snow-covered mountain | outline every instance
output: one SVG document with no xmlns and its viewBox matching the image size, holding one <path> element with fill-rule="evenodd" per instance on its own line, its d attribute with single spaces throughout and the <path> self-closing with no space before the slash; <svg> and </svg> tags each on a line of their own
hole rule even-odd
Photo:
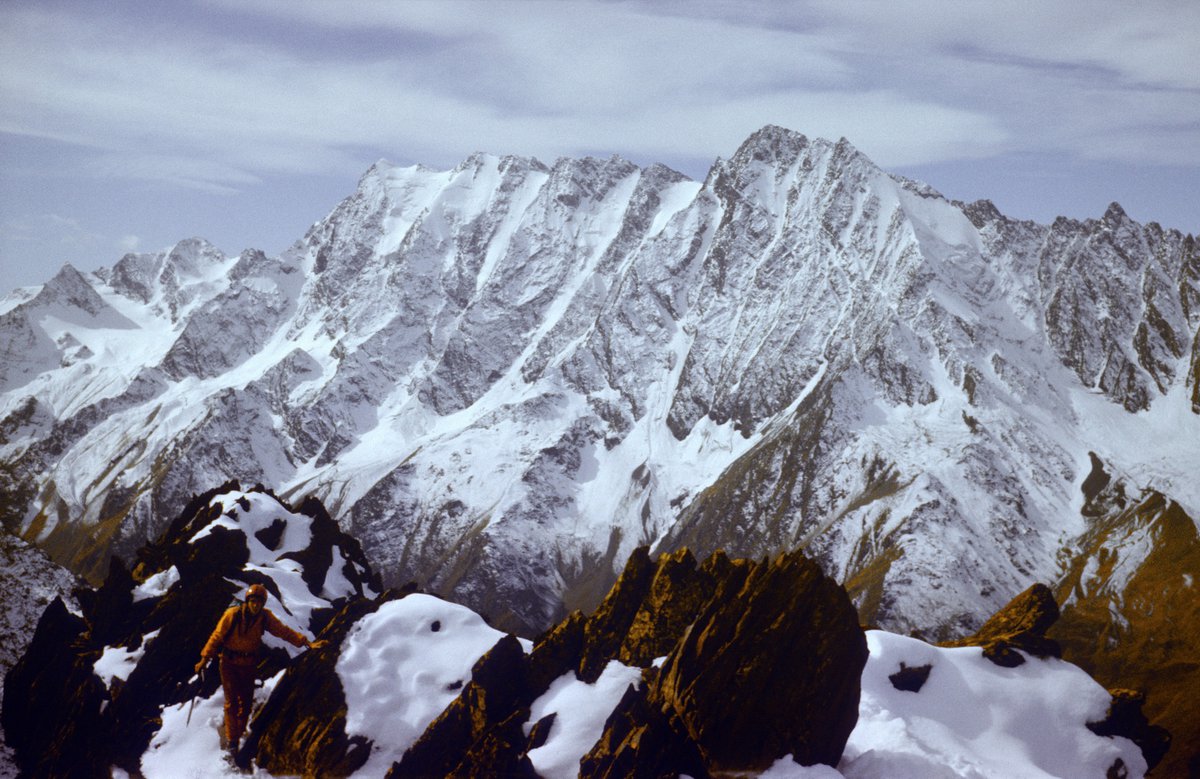
<svg viewBox="0 0 1200 779">
<path fill-rule="evenodd" d="M 1191 236 L 1132 221 L 1115 203 L 1099 219 L 1042 225 L 1005 218 L 990 202 L 955 203 L 924 185 L 885 173 L 845 140 L 833 143 L 766 126 L 697 182 L 659 165 L 642 169 L 620 158 L 556 161 L 474 155 L 452 171 L 372 165 L 355 192 L 278 259 L 251 250 L 230 258 L 198 238 L 161 253 L 128 255 L 95 275 L 66 268 L 40 289 L 17 290 L 0 305 L 0 464 L 5 522 L 73 569 L 98 580 L 111 553 L 130 555 L 193 495 L 229 478 L 268 484 L 285 497 L 318 496 L 363 545 L 388 584 L 414 579 L 488 616 L 499 626 L 532 635 L 575 607 L 595 605 L 635 546 L 753 556 L 802 547 L 853 593 L 864 621 L 932 637 L 959 636 L 1031 583 L 1104 582 L 1120 613 L 1121 578 L 1109 576 L 1113 554 L 1133 573 L 1155 552 L 1155 534 L 1098 535 L 1098 527 L 1128 507 L 1088 510 L 1087 481 L 1106 477 L 1130 495 L 1157 494 L 1192 523 L 1169 542 L 1195 550 L 1200 491 L 1200 252 Z M 1184 598 L 1197 571 L 1179 571 L 1163 599 Z"/>
</svg>

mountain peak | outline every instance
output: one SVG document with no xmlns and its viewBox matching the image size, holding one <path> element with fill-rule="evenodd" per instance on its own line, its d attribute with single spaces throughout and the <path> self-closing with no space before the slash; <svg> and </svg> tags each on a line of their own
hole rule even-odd
<svg viewBox="0 0 1200 779">
<path fill-rule="evenodd" d="M 0 518 L 31 536 L 48 537 L 89 574 L 163 526 L 161 510 L 227 473 L 277 486 L 285 495 L 316 494 L 366 538 L 371 561 L 394 583 L 421 580 L 532 635 L 600 593 L 632 548 L 649 542 L 758 558 L 800 544 L 846 582 L 867 621 L 948 638 L 1037 579 L 1051 581 L 1091 521 L 1077 507 L 1082 453 L 1090 451 L 1186 507 L 1200 506 L 1199 455 L 1179 442 L 1200 439 L 1200 418 L 1187 406 L 1199 325 L 1193 242 L 1128 221 L 1047 227 L 998 218 L 990 205 L 963 208 L 908 180 L 889 176 L 845 139 L 831 142 L 767 124 L 697 187 L 607 155 L 561 160 L 544 172 L 483 154 L 459 173 L 376 162 L 362 184 L 311 230 L 289 262 L 303 272 L 211 262 L 207 241 L 181 241 L 171 256 L 196 260 L 182 271 L 162 252 L 123 265 L 106 286 L 64 269 L 60 284 L 85 283 L 138 324 L 127 333 L 87 315 L 10 316 L 0 359 L 17 391 L 0 395 L 0 486 L 20 500 L 0 501 Z M 4 415 L 34 393 L 56 416 L 53 427 Z M 160 379 L 134 382 L 141 369 L 158 369 Z M 1148 553 L 1121 550 L 1134 569 Z"/>
<path fill-rule="evenodd" d="M 733 162 L 747 162 L 751 160 L 766 162 L 791 161 L 809 144 L 809 139 L 804 134 L 775 125 L 766 125 L 750 135 L 741 145 L 733 157 Z"/>
<path fill-rule="evenodd" d="M 1103 221 L 1110 223 L 1118 223 L 1130 219 L 1127 213 L 1117 201 L 1113 201 L 1108 206 L 1103 216 Z"/>
<path fill-rule="evenodd" d="M 106 304 L 81 272 L 69 263 L 65 263 L 56 275 L 48 282 L 34 299 L 35 304 L 59 303 L 72 306 L 76 306 L 93 315 L 106 308 Z"/>
</svg>

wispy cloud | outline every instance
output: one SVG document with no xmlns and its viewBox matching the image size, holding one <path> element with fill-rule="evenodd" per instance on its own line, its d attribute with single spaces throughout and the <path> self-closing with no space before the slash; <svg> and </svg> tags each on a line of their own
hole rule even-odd
<svg viewBox="0 0 1200 779">
<path fill-rule="evenodd" d="M 0 256 L 5 264 L 30 255 L 39 255 L 53 258 L 48 266 L 40 269 L 45 278 L 50 278 L 46 272 L 57 268 L 64 262 L 76 262 L 90 253 L 107 248 L 105 237 L 88 229 L 77 219 L 53 213 L 42 213 L 7 219 L 0 223 Z M 23 284 L 33 279 L 21 279 L 18 283 Z"/>
<path fill-rule="evenodd" d="M 450 164 L 476 149 L 551 157 L 588 150 L 608 150 L 642 158 L 711 158 L 728 153 L 752 130 L 770 121 L 826 137 L 846 136 L 886 166 L 986 157 L 1015 150 L 1182 164 L 1200 164 L 1200 6 L 1170 2 L 1078 2 L 983 4 L 926 0 L 919 4 L 818 2 L 799 4 L 700 2 L 438 2 L 210 0 L 147 23 L 122 3 L 107 17 L 61 5 L 15 4 L 0 27 L 0 130 L 95 147 L 97 156 L 86 172 L 220 192 L 242 188 L 273 172 L 329 172 L 361 167 L 364 153 Z M 225 27 L 197 20 L 216 14 Z"/>
</svg>

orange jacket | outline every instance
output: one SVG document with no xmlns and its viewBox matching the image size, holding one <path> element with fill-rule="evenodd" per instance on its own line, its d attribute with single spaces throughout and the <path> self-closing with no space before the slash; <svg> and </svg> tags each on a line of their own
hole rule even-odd
<svg viewBox="0 0 1200 779">
<path fill-rule="evenodd" d="M 270 610 L 264 607 L 256 617 L 252 616 L 247 606 L 242 605 L 229 608 L 222 616 L 203 649 L 201 655 L 204 659 L 217 656 L 222 648 L 239 653 L 257 653 L 260 649 L 264 630 L 298 647 L 307 646 L 307 639 L 281 622 Z M 240 620 L 236 618 L 239 612 L 243 612 Z"/>
</svg>

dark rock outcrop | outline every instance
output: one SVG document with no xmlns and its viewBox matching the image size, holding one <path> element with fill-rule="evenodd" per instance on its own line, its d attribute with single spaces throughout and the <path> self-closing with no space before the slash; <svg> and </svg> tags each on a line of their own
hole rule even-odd
<svg viewBox="0 0 1200 779">
<path fill-rule="evenodd" d="M 715 589 L 717 563 L 708 563 L 699 569 L 691 552 L 685 548 L 661 557 L 655 562 L 650 561 L 645 547 L 635 550 L 619 579 L 586 624 L 583 653 L 579 668 L 579 678 L 590 683 L 596 680 L 610 660 L 616 659 L 628 665 L 646 667 L 656 658 L 665 656 L 675 645 Z"/>
<path fill-rule="evenodd" d="M 672 779 L 681 775 L 707 779 L 710 775 L 698 746 L 682 731 L 677 720 L 673 720 L 650 701 L 644 691 L 630 687 L 606 722 L 602 736 L 589 753 L 582 758 L 580 776 L 592 779 L 617 779 L 635 776 L 650 779 Z"/>
<path fill-rule="evenodd" d="M 899 670 L 888 677 L 893 686 L 898 690 L 917 693 L 921 690 L 928 678 L 932 669 L 932 665 L 908 666 L 901 661 Z"/>
<path fill-rule="evenodd" d="M 108 776 L 108 764 L 96 764 L 91 756 L 105 751 L 107 728 L 102 715 L 106 693 L 91 667 L 99 653 L 80 653 L 79 644 L 84 640 L 87 624 L 83 619 L 68 612 L 61 599 L 55 599 L 43 613 L 27 651 L 6 676 L 2 722 L 7 741 L 24 772 L 36 776 L 75 776 L 83 778 Z"/>
<path fill-rule="evenodd" d="M 1039 657 L 1061 657 L 1061 648 L 1058 642 L 1046 636 L 1046 632 L 1058 619 L 1060 612 L 1051 590 L 1043 584 L 1034 584 L 995 614 L 974 635 L 940 644 L 947 647 L 981 646 L 985 657 L 1002 667 L 1017 667 L 1026 661 L 1020 651 Z"/>
<path fill-rule="evenodd" d="M 743 580 L 736 565 L 665 662 L 656 683 L 648 690 L 652 704 L 678 718 L 689 738 L 698 746 L 710 771 L 763 771 L 777 759 L 790 754 L 797 763 L 836 765 L 858 717 L 861 673 L 868 657 L 866 641 L 855 610 L 843 588 L 797 551 L 754 565 Z"/>
<path fill-rule="evenodd" d="M 1104 720 L 1097 722 L 1087 723 L 1087 727 L 1098 735 L 1106 737 L 1125 737 L 1134 742 L 1141 750 L 1147 762 L 1148 767 L 1151 771 L 1160 763 L 1170 748 L 1172 740 L 1171 734 L 1163 727 L 1150 724 L 1142 710 L 1146 697 L 1142 692 L 1122 689 L 1110 690 L 1112 698 L 1109 709 Z"/>
</svg>

